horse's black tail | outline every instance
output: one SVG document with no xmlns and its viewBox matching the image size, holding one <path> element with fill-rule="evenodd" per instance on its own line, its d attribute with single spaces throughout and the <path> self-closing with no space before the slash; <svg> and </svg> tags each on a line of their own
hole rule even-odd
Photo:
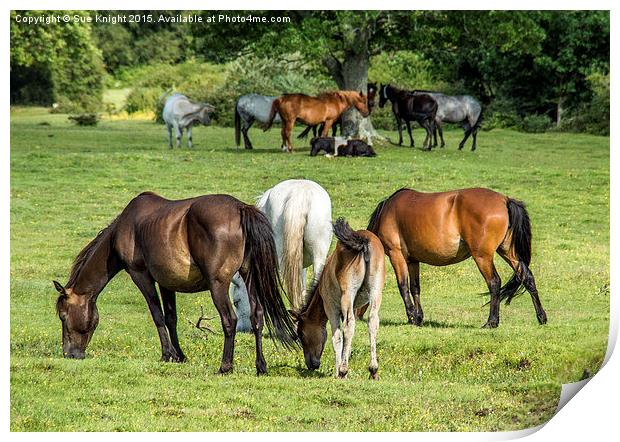
<svg viewBox="0 0 620 442">
<path fill-rule="evenodd" d="M 285 348 L 292 349 L 296 344 L 296 338 L 295 327 L 283 301 L 283 290 L 278 271 L 278 263 L 275 243 L 271 226 L 265 215 L 253 206 L 245 205 L 240 210 L 241 226 L 245 239 L 244 261 L 249 267 L 246 284 L 249 296 L 253 296 L 263 306 L 265 323 L 271 335 L 281 342 Z"/>
<path fill-rule="evenodd" d="M 235 107 L 235 118 L 234 122 L 235 128 L 235 142 L 237 147 L 241 146 L 240 145 L 240 140 L 241 122 L 241 118 L 236 104 Z"/>
<path fill-rule="evenodd" d="M 509 220 L 509 230 L 512 236 L 510 248 L 518 260 L 518 266 L 511 278 L 500 290 L 500 301 L 505 299 L 508 305 L 514 297 L 524 292 L 524 283 L 533 278 L 532 274 L 529 268 L 531 260 L 531 242 L 532 236 L 530 219 L 524 203 L 508 197 L 507 205 Z"/>
<path fill-rule="evenodd" d="M 359 253 L 367 251 L 369 240 L 365 237 L 352 230 L 352 229 L 344 218 L 338 218 L 333 225 L 333 230 L 336 237 L 342 244 L 344 246 L 355 253 Z"/>
<path fill-rule="evenodd" d="M 310 130 L 311 130 L 316 126 L 308 126 L 296 137 L 299 139 L 305 139 L 307 136 Z"/>
<path fill-rule="evenodd" d="M 275 99 L 272 104 L 269 117 L 266 125 L 263 131 L 266 131 L 270 129 L 272 125 L 276 115 L 278 113 L 279 103 L 279 99 Z"/>
</svg>

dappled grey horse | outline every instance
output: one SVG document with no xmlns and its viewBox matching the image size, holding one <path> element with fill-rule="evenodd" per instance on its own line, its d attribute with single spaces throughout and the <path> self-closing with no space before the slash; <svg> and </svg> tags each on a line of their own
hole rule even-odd
<svg viewBox="0 0 620 442">
<path fill-rule="evenodd" d="M 273 101 L 279 97 L 273 96 L 267 96 L 255 94 L 248 94 L 240 97 L 237 101 L 235 111 L 235 142 L 238 147 L 240 144 L 240 134 L 243 133 L 244 145 L 246 149 L 252 149 L 253 147 L 248 136 L 248 131 L 256 120 L 264 124 L 268 122 Z M 273 121 L 276 123 L 281 123 L 280 117 L 277 113 Z"/>
<path fill-rule="evenodd" d="M 446 122 L 460 124 L 464 131 L 464 138 L 459 144 L 459 150 L 462 149 L 467 139 L 472 135 L 472 151 L 476 149 L 476 139 L 482 118 L 482 109 L 480 103 L 474 98 L 468 95 L 450 96 L 441 93 L 419 90 L 415 90 L 414 94 L 427 94 L 431 96 L 436 100 L 438 107 L 435 120 L 437 129 L 441 139 L 441 147 L 445 146 L 443 135 L 442 124 Z M 434 130 L 434 146 L 437 146 L 437 134 Z"/>
<path fill-rule="evenodd" d="M 210 124 L 210 119 L 209 114 L 216 108 L 206 103 L 198 103 L 190 101 L 186 96 L 178 93 L 173 93 L 166 101 L 163 111 L 163 118 L 167 128 L 169 141 L 169 147 L 172 148 L 172 129 L 174 128 L 176 140 L 176 147 L 181 147 L 181 140 L 184 128 L 187 130 L 188 147 L 192 148 L 192 124 L 199 123 L 206 125 Z"/>
</svg>

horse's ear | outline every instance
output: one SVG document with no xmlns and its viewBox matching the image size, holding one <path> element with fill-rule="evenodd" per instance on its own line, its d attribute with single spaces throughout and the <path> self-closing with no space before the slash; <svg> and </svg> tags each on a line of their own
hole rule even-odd
<svg viewBox="0 0 620 442">
<path fill-rule="evenodd" d="M 54 280 L 53 279 L 53 283 L 56 290 L 62 295 L 66 295 L 66 292 L 64 287 L 58 281 Z"/>
</svg>

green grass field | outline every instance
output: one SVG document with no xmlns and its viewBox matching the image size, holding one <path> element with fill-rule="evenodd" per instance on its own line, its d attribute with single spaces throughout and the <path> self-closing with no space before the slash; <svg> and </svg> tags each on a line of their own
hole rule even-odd
<svg viewBox="0 0 620 442">
<path fill-rule="evenodd" d="M 103 121 L 95 128 L 74 127 L 61 115 L 52 115 L 41 109 L 13 109 L 11 117 L 11 429 L 15 431 L 131 430 L 136 431 L 188 430 L 199 431 L 484 431 L 524 429 L 548 421 L 556 407 L 562 384 L 579 380 L 587 369 L 593 375 L 601 365 L 606 350 L 609 320 L 609 138 L 559 133 L 525 134 L 503 129 L 480 133 L 478 152 L 456 150 L 462 131 L 446 130 L 447 147 L 429 153 L 416 149 L 377 145 L 378 158 L 311 158 L 302 143 L 293 155 L 279 152 L 279 130 L 251 130 L 254 151 L 234 148 L 232 128 L 209 127 L 194 130 L 195 149 L 168 150 L 165 128 L 146 121 Z M 186 364 L 159 363 L 159 341 L 143 298 L 124 272 L 112 280 L 99 298 L 100 323 L 83 361 L 63 360 L 61 352 L 61 327 L 54 310 L 56 296 L 51 279 L 66 282 L 73 258 L 137 194 L 148 189 L 173 199 L 211 193 L 229 193 L 249 203 L 266 189 L 287 178 L 307 178 L 318 182 L 331 194 L 334 217 L 345 216 L 354 228 L 363 228 L 376 203 L 404 185 L 427 192 L 483 185 L 527 202 L 534 232 L 532 269 L 550 322 L 539 327 L 530 298 L 524 296 L 501 308 L 501 326 L 494 330 L 481 329 L 487 318 L 485 284 L 472 260 L 444 268 L 422 266 L 421 279 L 425 326 L 409 327 L 390 265 L 384 291 L 378 342 L 379 382 L 368 381 L 367 367 L 369 355 L 366 323 L 357 323 L 349 380 L 333 379 L 333 353 L 329 340 L 319 372 L 305 371 L 302 353 L 279 350 L 268 338 L 264 346 L 270 375 L 255 377 L 253 336 L 237 335 L 234 374 L 217 376 L 223 341 L 219 320 L 212 321 L 219 333 L 206 338 L 188 322 L 199 318 L 201 305 L 209 317 L 217 314 L 207 293 L 178 296 L 180 341 L 189 360 Z M 499 258 L 496 263 L 505 282 L 511 273 Z M 413 132 L 421 144 L 422 130 Z"/>
</svg>

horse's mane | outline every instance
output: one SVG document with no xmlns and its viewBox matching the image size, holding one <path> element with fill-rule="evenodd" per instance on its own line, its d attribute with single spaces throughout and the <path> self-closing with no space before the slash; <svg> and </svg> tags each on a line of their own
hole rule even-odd
<svg viewBox="0 0 620 442">
<path fill-rule="evenodd" d="M 110 240 L 115 229 L 118 220 L 118 216 L 105 228 L 98 233 L 96 237 L 85 246 L 78 254 L 73 263 L 71 272 L 66 287 L 71 287 L 75 284 L 80 273 L 85 265 L 102 243 Z"/>
<path fill-rule="evenodd" d="M 397 194 L 403 191 L 408 190 L 412 190 L 408 188 L 401 188 L 385 199 L 380 202 L 379 203 L 371 215 L 369 219 L 367 230 L 376 234 L 376 230 L 378 226 L 379 220 L 383 210 L 387 202 Z"/>
<path fill-rule="evenodd" d="M 315 296 L 319 296 L 320 289 L 319 289 L 321 278 L 322 280 L 322 275 L 318 280 L 314 280 L 310 288 L 307 292 L 306 298 L 303 303 L 300 309 L 299 314 L 303 314 L 307 311 Z"/>
</svg>

